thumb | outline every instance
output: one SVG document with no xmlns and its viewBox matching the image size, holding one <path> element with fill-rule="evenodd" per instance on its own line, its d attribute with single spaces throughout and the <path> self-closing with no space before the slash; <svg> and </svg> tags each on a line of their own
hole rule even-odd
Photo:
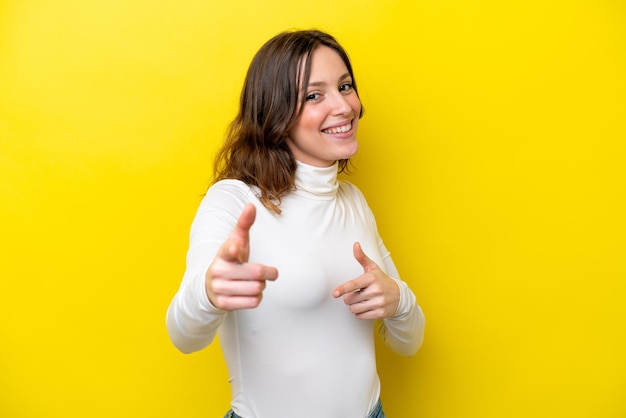
<svg viewBox="0 0 626 418">
<path fill-rule="evenodd" d="M 378 265 L 366 255 L 363 251 L 361 246 L 359 242 L 355 242 L 353 246 L 353 253 L 355 258 L 363 268 L 364 272 L 368 272 L 378 268 Z"/>
</svg>

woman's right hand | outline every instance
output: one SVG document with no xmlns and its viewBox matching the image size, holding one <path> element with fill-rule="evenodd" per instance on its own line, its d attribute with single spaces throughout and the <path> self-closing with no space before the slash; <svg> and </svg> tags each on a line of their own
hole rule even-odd
<svg viewBox="0 0 626 418">
<path fill-rule="evenodd" d="M 214 260 L 207 270 L 205 281 L 205 290 L 210 301 L 216 308 L 226 311 L 255 308 L 260 304 L 267 280 L 275 281 L 278 276 L 278 270 L 274 267 L 267 266 L 260 264 L 248 263 L 249 255 L 249 231 L 255 220 L 256 214 L 256 207 L 249 202 L 244 208 L 233 231 L 225 242 L 221 246 Z"/>
</svg>

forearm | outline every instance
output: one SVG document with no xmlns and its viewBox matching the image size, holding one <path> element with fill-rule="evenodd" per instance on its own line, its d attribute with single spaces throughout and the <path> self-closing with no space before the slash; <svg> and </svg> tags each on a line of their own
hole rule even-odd
<svg viewBox="0 0 626 418">
<path fill-rule="evenodd" d="M 212 342 L 227 313 L 212 306 L 208 299 L 204 286 L 203 276 L 193 277 L 182 286 L 171 302 L 166 315 L 166 325 L 171 340 L 176 347 L 185 354 L 201 350 Z"/>
<path fill-rule="evenodd" d="M 415 296 L 406 283 L 398 279 L 394 279 L 397 283 L 400 289 L 400 300 L 396 312 L 393 316 L 378 322 L 378 331 L 386 345 L 398 354 L 409 356 L 413 355 L 418 351 L 422 344 L 424 335 L 425 321 L 424 315 L 419 305 L 417 304 Z"/>
</svg>

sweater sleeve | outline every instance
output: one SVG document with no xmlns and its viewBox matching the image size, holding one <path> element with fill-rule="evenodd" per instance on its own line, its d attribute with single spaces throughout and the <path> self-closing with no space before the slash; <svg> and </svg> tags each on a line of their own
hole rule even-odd
<svg viewBox="0 0 626 418">
<path fill-rule="evenodd" d="M 409 356 L 413 355 L 418 351 L 422 344 L 424 336 L 425 322 L 425 318 L 421 308 L 418 304 L 415 296 L 407 284 L 399 278 L 398 273 L 391 257 L 383 245 L 384 254 L 385 271 L 397 284 L 400 290 L 400 300 L 395 313 L 393 316 L 377 322 L 377 329 L 380 336 L 387 346 L 395 352 L 402 355 Z"/>
<path fill-rule="evenodd" d="M 186 269 L 179 289 L 170 303 L 166 316 L 166 326 L 172 343 L 182 352 L 189 353 L 201 350 L 212 342 L 220 326 L 228 313 L 213 306 L 207 296 L 205 286 L 205 275 L 218 250 L 235 226 L 239 215 L 247 201 L 249 189 L 240 182 L 229 180 L 218 183 L 210 188 L 199 207 L 191 227 L 189 248 L 186 259 Z"/>
</svg>

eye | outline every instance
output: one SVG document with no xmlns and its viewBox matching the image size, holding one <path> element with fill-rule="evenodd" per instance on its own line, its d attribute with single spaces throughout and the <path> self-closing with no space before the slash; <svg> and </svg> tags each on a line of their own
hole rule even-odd
<svg viewBox="0 0 626 418">
<path fill-rule="evenodd" d="M 342 92 L 350 92 L 353 88 L 353 84 L 351 83 L 345 82 L 347 83 L 342 83 L 339 87 L 339 91 Z"/>
<path fill-rule="evenodd" d="M 321 94 L 319 93 L 310 93 L 306 95 L 305 100 L 306 101 L 313 101 L 318 100 L 321 96 Z"/>
</svg>

